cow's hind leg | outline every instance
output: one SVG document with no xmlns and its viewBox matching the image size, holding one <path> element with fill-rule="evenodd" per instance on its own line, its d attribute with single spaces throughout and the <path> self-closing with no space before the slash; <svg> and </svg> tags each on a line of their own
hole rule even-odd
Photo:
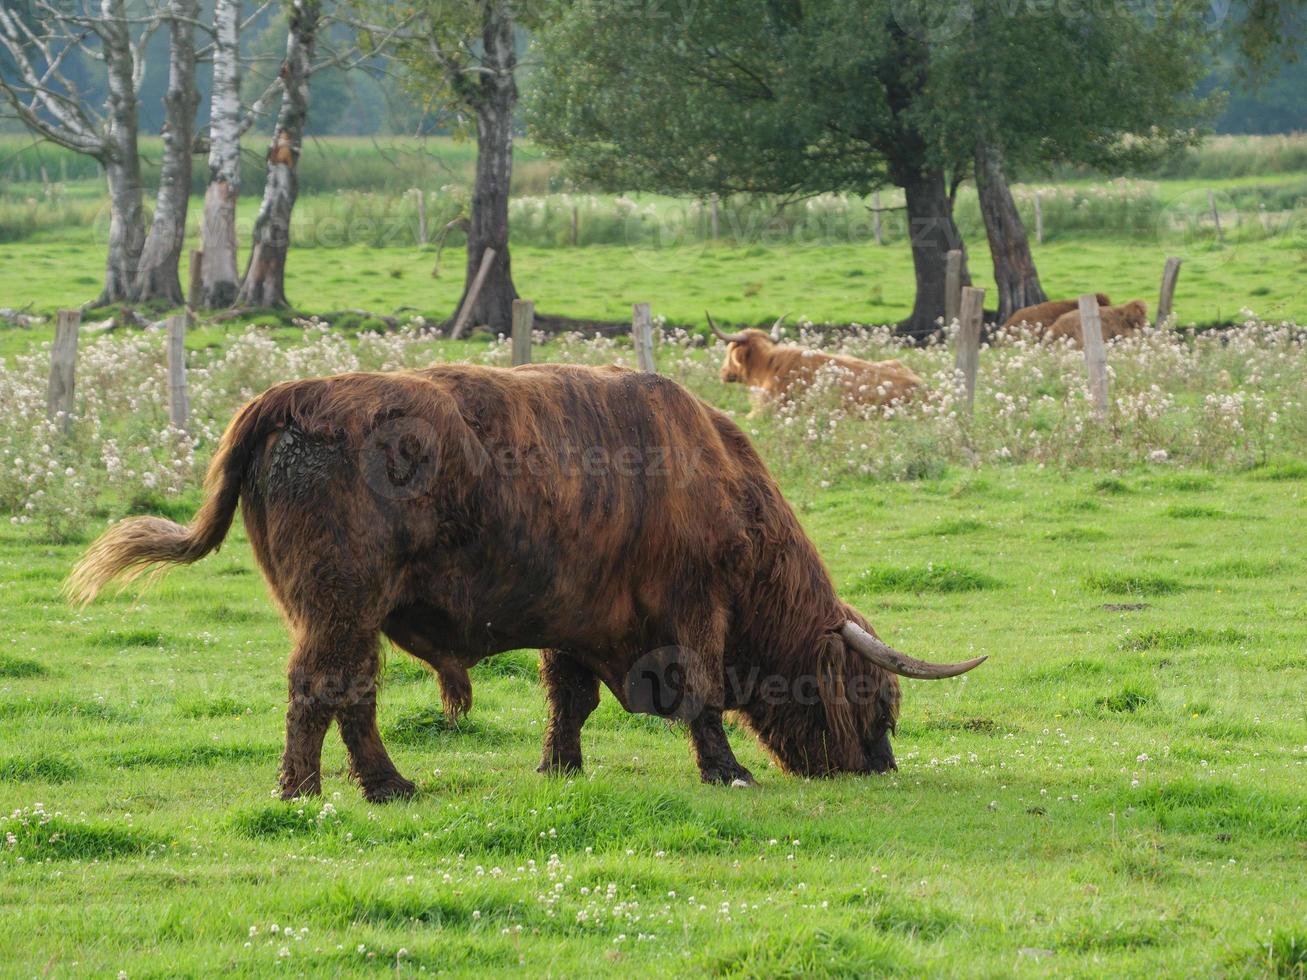
<svg viewBox="0 0 1307 980">
<path fill-rule="evenodd" d="M 400 774 L 391 760 L 382 742 L 376 721 L 377 699 L 376 679 L 379 667 L 376 637 L 371 642 L 367 658 L 360 664 L 356 676 L 356 690 L 343 701 L 336 714 L 342 737 L 349 755 L 351 776 L 360 784 L 364 797 L 371 802 L 384 802 L 391 799 L 411 797 L 415 791 L 415 785 Z"/>
<path fill-rule="evenodd" d="M 383 747 L 375 722 L 378 656 L 377 634 L 325 623 L 305 632 L 292 655 L 289 673 L 290 702 L 287 714 L 286 747 L 281 766 L 281 790 L 284 798 L 320 793 L 321 747 L 332 718 L 337 718 L 350 758 L 351 773 L 361 783 L 365 797 L 373 801 L 411 795 L 414 787 L 398 773 Z"/>
<path fill-rule="evenodd" d="M 599 681 L 595 674 L 567 653 L 559 650 L 541 650 L 541 678 L 549 704 L 549 719 L 544 741 L 543 759 L 537 771 L 556 774 L 581 772 L 582 767 L 580 736 L 583 724 L 599 702 Z"/>
</svg>

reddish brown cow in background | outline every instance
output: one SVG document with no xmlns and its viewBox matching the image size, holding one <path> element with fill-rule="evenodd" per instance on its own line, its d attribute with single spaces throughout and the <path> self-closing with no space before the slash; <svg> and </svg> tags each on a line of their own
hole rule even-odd
<svg viewBox="0 0 1307 980">
<path fill-rule="evenodd" d="M 1099 310 L 1102 338 L 1105 342 L 1117 338 L 1131 335 L 1143 329 L 1147 322 L 1147 304 L 1138 299 L 1115 307 L 1101 305 Z M 1066 339 L 1073 347 L 1081 347 L 1083 343 L 1081 316 L 1079 309 L 1075 309 L 1059 317 L 1041 338 L 1046 342 Z"/>
<path fill-rule="evenodd" d="M 1018 310 L 1007 319 L 1000 329 L 1007 331 L 1011 331 L 1024 325 L 1039 336 L 1061 316 L 1078 308 L 1078 298 L 1059 301 L 1048 301 Z M 1110 299 L 1105 293 L 1096 293 L 1096 300 L 1100 307 L 1110 305 Z"/>
<path fill-rule="evenodd" d="M 752 417 L 769 404 L 794 397 L 813 384 L 819 372 L 828 371 L 842 389 L 845 401 L 850 404 L 879 406 L 911 398 L 922 387 L 922 379 L 899 360 L 871 362 L 844 355 L 835 355 L 778 343 L 780 325 L 784 317 L 775 322 L 771 336 L 756 328 L 727 335 L 707 316 L 708 323 L 716 336 L 728 344 L 720 376 L 724 383 L 738 382 L 750 386 Z"/>
<path fill-rule="evenodd" d="M 113 526 L 84 556 L 68 583 L 71 596 L 87 602 L 114 576 L 201 559 L 224 540 L 239 500 L 253 550 L 294 635 L 281 788 L 286 797 L 320 792 L 320 748 L 332 719 L 338 722 L 354 775 L 370 801 L 413 793 L 386 753 L 375 720 L 380 634 L 436 668 L 449 710 L 466 711 L 471 701 L 467 668 L 498 651 L 543 647 L 542 678 L 551 710 L 541 770 L 575 770 L 581 766 L 580 732 L 605 683 L 625 707 L 687 719 L 702 779 L 712 783 L 752 782 L 724 737 L 722 712 L 736 710 L 786 770 L 807 775 L 883 771 L 895 765 L 889 741 L 900 701 L 896 674 L 928 678 L 953 676 L 981 662 L 944 666 L 913 661 L 874 638 L 861 614 L 841 601 L 818 554 L 748 440 L 732 421 L 666 378 L 616 369 L 545 365 L 505 369 L 444 365 L 413 373 L 345 375 L 278 385 L 247 404 L 229 426 L 209 471 L 207 497 L 190 528 L 159 518 L 135 517 Z M 674 702 L 642 686 L 675 685 Z"/>
</svg>

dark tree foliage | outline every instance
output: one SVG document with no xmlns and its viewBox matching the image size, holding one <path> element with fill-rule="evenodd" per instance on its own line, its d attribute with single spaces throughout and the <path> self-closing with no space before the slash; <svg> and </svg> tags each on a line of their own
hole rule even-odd
<svg viewBox="0 0 1307 980">
<path fill-rule="evenodd" d="M 953 193 L 970 171 L 981 141 L 998 149 L 1011 167 L 1069 161 L 1106 167 L 1136 162 L 1193 139 L 1211 107 L 1191 97 L 1211 35 L 1202 18 L 1206 5 L 1184 0 L 1141 16 L 1134 7 L 1110 8 L 978 1 L 970 6 L 939 0 L 580 0 L 559 5 L 535 48 L 538 65 L 528 116 L 534 135 L 547 149 L 564 157 L 574 180 L 610 188 L 696 194 L 759 193 L 797 196 L 834 191 L 861 193 L 889 184 L 905 189 L 918 297 L 903 330 L 917 336 L 931 333 L 943 309 L 944 254 L 962 244 L 952 219 Z"/>
</svg>

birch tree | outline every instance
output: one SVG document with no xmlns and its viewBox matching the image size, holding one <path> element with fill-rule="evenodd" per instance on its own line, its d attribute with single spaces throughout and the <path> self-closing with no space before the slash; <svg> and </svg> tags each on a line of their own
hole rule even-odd
<svg viewBox="0 0 1307 980">
<path fill-rule="evenodd" d="M 230 306 L 238 294 L 236 211 L 240 188 L 240 28 L 241 0 L 215 0 L 214 14 L 213 71 L 210 101 L 210 148 L 208 158 L 209 177 L 205 195 L 201 237 L 203 256 L 201 306 L 209 309 Z"/>
<path fill-rule="evenodd" d="M 267 171 L 262 201 L 253 232 L 252 250 L 237 301 L 242 307 L 288 307 L 285 289 L 285 268 L 290 242 L 291 215 L 298 195 L 297 167 L 307 124 L 314 53 L 322 20 L 322 0 L 292 0 L 288 5 L 287 53 L 280 72 L 282 97 L 274 134 L 267 155 Z"/>
<path fill-rule="evenodd" d="M 105 170 L 110 202 L 110 222 L 104 287 L 96 303 L 100 305 L 131 300 L 146 236 L 139 160 L 137 101 L 144 66 L 139 53 L 158 23 L 148 19 L 143 26 L 130 17 L 126 0 L 88 0 L 60 5 L 38 0 L 31 5 L 32 18 L 25 18 L 9 5 L 0 6 L 0 43 L 12 61 L 12 73 L 0 76 L 0 92 L 21 121 L 36 134 L 60 146 L 95 158 Z M 107 94 L 102 107 L 97 107 L 67 69 L 69 61 L 78 57 L 102 64 Z"/>
<path fill-rule="evenodd" d="M 154 213 L 139 261 L 130 297 L 137 302 L 160 300 L 173 307 L 185 302 L 177 270 L 185 239 L 189 201 L 195 113 L 197 108 L 195 26 L 200 10 L 200 0 L 170 0 L 163 12 L 169 28 L 169 80 L 164 102 L 163 152 Z"/>
</svg>

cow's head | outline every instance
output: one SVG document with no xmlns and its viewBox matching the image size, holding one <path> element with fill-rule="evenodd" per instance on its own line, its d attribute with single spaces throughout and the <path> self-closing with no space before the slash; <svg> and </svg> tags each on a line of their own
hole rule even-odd
<svg viewBox="0 0 1307 980">
<path fill-rule="evenodd" d="M 816 636 L 813 650 L 796 657 L 784 657 L 769 664 L 776 674 L 757 683 L 740 710 L 745 720 L 785 770 L 811 777 L 850 773 L 882 773 L 897 767 L 889 739 L 895 728 L 900 696 L 896 675 L 916 679 L 942 679 L 965 673 L 986 660 L 984 656 L 958 663 L 938 664 L 918 660 L 889 647 L 871 632 L 860 615 L 846 607 L 847 618 L 840 627 Z"/>
<path fill-rule="evenodd" d="M 719 329 L 710 316 L 706 314 L 709 326 L 715 335 L 727 344 L 727 350 L 720 374 L 722 382 L 751 384 L 765 367 L 768 353 L 782 337 L 782 324 L 788 314 L 777 319 L 768 333 L 755 329 L 748 329 L 732 334 L 728 334 Z"/>
<path fill-rule="evenodd" d="M 1147 321 L 1148 312 L 1146 302 L 1137 299 L 1122 305 L 1119 309 L 1123 316 L 1123 323 L 1133 330 L 1139 330 L 1143 329 Z"/>
</svg>

